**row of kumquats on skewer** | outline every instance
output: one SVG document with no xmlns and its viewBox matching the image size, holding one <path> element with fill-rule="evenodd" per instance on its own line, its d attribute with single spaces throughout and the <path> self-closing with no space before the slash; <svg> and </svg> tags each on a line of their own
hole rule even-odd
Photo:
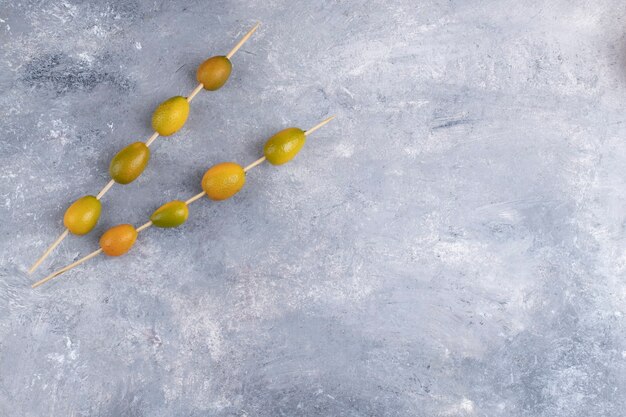
<svg viewBox="0 0 626 417">
<path fill-rule="evenodd" d="M 170 201 L 157 209 L 151 216 L 148 222 L 136 228 L 130 224 L 121 224 L 108 229 L 100 238 L 100 248 L 72 263 L 56 271 L 31 286 L 35 288 L 71 269 L 103 253 L 110 256 L 120 256 L 129 251 L 135 243 L 139 233 L 152 226 L 167 228 L 177 227 L 181 225 L 187 220 L 189 213 L 189 205 L 206 195 L 210 200 L 218 201 L 225 200 L 233 196 L 241 190 L 245 184 L 247 172 L 266 161 L 273 165 L 282 165 L 292 160 L 304 146 L 307 136 L 331 121 L 335 116 L 331 116 L 313 127 L 305 131 L 298 128 L 287 128 L 277 133 L 266 141 L 263 151 L 263 156 L 245 167 L 233 162 L 224 162 L 213 166 L 207 170 L 201 181 L 201 186 L 203 191 L 185 201 L 179 200 Z"/>
<path fill-rule="evenodd" d="M 136 142 L 129 145 L 117 153 L 111 161 L 109 169 L 111 179 L 96 196 L 87 195 L 80 198 L 70 205 L 65 213 L 63 221 L 65 229 L 61 234 L 29 269 L 29 273 L 33 273 L 41 264 L 70 233 L 76 235 L 84 235 L 90 232 L 96 226 L 101 213 L 101 199 L 111 188 L 115 184 L 129 184 L 140 176 L 148 164 L 150 157 L 150 145 L 160 136 L 169 136 L 175 133 L 183 127 L 188 117 L 190 108 L 189 104 L 202 89 L 213 91 L 220 89 L 227 81 L 231 73 L 232 67 L 231 58 L 253 34 L 258 28 L 261 23 L 257 23 L 225 56 L 215 56 L 208 59 L 199 66 L 196 74 L 199 84 L 187 97 L 177 96 L 170 98 L 159 105 L 154 112 L 152 118 L 152 126 L 154 133 L 144 142 Z"/>
</svg>

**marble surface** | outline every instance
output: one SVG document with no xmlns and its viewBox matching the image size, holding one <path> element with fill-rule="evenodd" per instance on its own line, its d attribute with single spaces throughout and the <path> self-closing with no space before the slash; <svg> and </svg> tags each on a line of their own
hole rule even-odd
<svg viewBox="0 0 626 417">
<path fill-rule="evenodd" d="M 181 416 L 442 416 L 623 417 L 626 412 L 626 124 L 626 7 L 623 0 L 347 1 L 153 1 L 3 0 L 0 9 L 0 416 Z M 168 96 L 188 94 L 195 85 L 195 67 L 206 57 L 225 53 L 258 19 L 263 27 L 233 59 L 233 76 L 220 92 L 203 92 L 193 101 L 189 121 L 178 134 L 155 141 L 150 167 L 136 182 L 108 192 L 98 228 L 87 237 L 69 237 L 33 277 L 27 268 L 62 230 L 61 218 L 68 203 L 82 195 L 97 192 L 107 181 L 108 160 L 125 144 L 148 138 L 151 110 Z M 313 135 L 294 162 L 280 167 L 265 165 L 251 171 L 245 188 L 232 201 L 194 203 L 188 223 L 177 230 L 146 230 L 130 253 L 119 259 L 99 257 L 35 291 L 29 283 L 95 249 L 101 232 L 118 223 L 142 224 L 159 204 L 198 193 L 201 174 L 217 161 L 249 163 L 259 156 L 266 137 L 287 126 L 310 127 L 332 113 L 339 118 Z"/>
</svg>

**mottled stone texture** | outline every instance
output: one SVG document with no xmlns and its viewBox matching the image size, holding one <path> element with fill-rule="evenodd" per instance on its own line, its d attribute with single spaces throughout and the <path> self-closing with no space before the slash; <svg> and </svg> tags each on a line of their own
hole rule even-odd
<svg viewBox="0 0 626 417">
<path fill-rule="evenodd" d="M 0 6 L 0 415 L 33 417 L 390 416 L 623 417 L 626 413 L 626 6 L 623 0 L 574 0 L 222 1 L 4 0 Z M 120 147 L 150 136 L 149 117 L 159 101 L 193 90 L 196 66 L 208 56 L 225 53 L 259 19 L 264 25 L 234 58 L 233 78 L 218 92 L 203 92 L 194 100 L 187 125 L 176 135 L 156 140 L 149 168 L 137 182 L 114 188 L 103 200 L 103 218 L 92 235 L 68 238 L 33 277 L 25 270 L 62 230 L 61 218 L 68 203 L 83 194 L 96 193 L 107 181 L 108 161 Z M 249 174 L 246 186 L 232 201 L 194 203 L 188 223 L 177 230 L 149 229 L 129 254 L 118 259 L 97 258 L 36 291 L 29 283 L 95 249 L 100 233 L 116 223 L 142 224 L 153 210 L 166 201 L 196 194 L 203 171 L 220 161 L 252 162 L 259 156 L 265 139 L 284 126 L 310 127 L 332 113 L 339 119 L 314 134 L 294 162 L 278 167 L 263 165 Z"/>
</svg>

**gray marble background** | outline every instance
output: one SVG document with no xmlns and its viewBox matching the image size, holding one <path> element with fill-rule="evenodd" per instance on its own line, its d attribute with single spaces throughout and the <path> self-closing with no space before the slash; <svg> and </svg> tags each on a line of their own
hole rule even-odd
<svg viewBox="0 0 626 417">
<path fill-rule="evenodd" d="M 444 416 L 623 417 L 626 413 L 626 124 L 626 6 L 623 0 L 355 1 L 157 1 L 3 0 L 0 6 L 0 416 L 198 417 L 203 416 Z M 108 160 L 125 144 L 149 137 L 151 112 L 163 99 L 192 91 L 196 66 L 210 55 L 223 54 L 259 19 L 263 27 L 233 59 L 234 74 L 222 91 L 201 93 L 193 102 L 189 122 L 177 135 L 156 140 L 149 168 L 138 181 L 107 193 L 99 226 L 89 237 L 69 237 L 34 277 L 25 270 L 62 230 L 62 215 L 69 202 L 106 184 Z M 332 113 L 338 119 L 314 135 L 293 163 L 279 167 L 265 165 L 251 172 L 245 188 L 232 201 L 194 203 L 188 223 L 177 230 L 149 229 L 126 257 L 99 258 L 34 291 L 28 286 L 37 278 L 97 248 L 98 236 L 121 221 L 140 225 L 163 202 L 196 194 L 203 171 L 220 161 L 251 162 L 259 156 L 266 137 L 287 126 L 309 127 Z"/>
</svg>

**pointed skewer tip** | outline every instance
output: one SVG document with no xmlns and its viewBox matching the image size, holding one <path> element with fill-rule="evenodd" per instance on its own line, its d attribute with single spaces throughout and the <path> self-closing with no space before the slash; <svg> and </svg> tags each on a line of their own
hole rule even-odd
<svg viewBox="0 0 626 417">
<path fill-rule="evenodd" d="M 40 257 L 31 267 L 28 271 L 29 274 L 32 274 L 44 261 L 52 252 L 69 234 L 69 230 L 65 229 L 63 233 L 52 243 Z"/>
<path fill-rule="evenodd" d="M 328 123 L 333 120 L 336 116 L 334 115 L 324 119 L 324 120 L 313 127 L 305 131 L 305 135 L 309 136 L 308 135 L 314 132 Z"/>
<path fill-rule="evenodd" d="M 74 262 L 54 272 L 37 282 L 31 285 L 31 288 L 36 288 L 51 280 L 56 277 L 91 259 L 103 252 L 103 248 L 99 248 L 101 249 L 96 250 Z"/>
<path fill-rule="evenodd" d="M 226 58 L 230 59 L 243 45 L 254 33 L 258 28 L 260 26 L 260 22 L 257 22 L 257 24 L 241 38 L 241 39 L 226 56 Z"/>
</svg>

